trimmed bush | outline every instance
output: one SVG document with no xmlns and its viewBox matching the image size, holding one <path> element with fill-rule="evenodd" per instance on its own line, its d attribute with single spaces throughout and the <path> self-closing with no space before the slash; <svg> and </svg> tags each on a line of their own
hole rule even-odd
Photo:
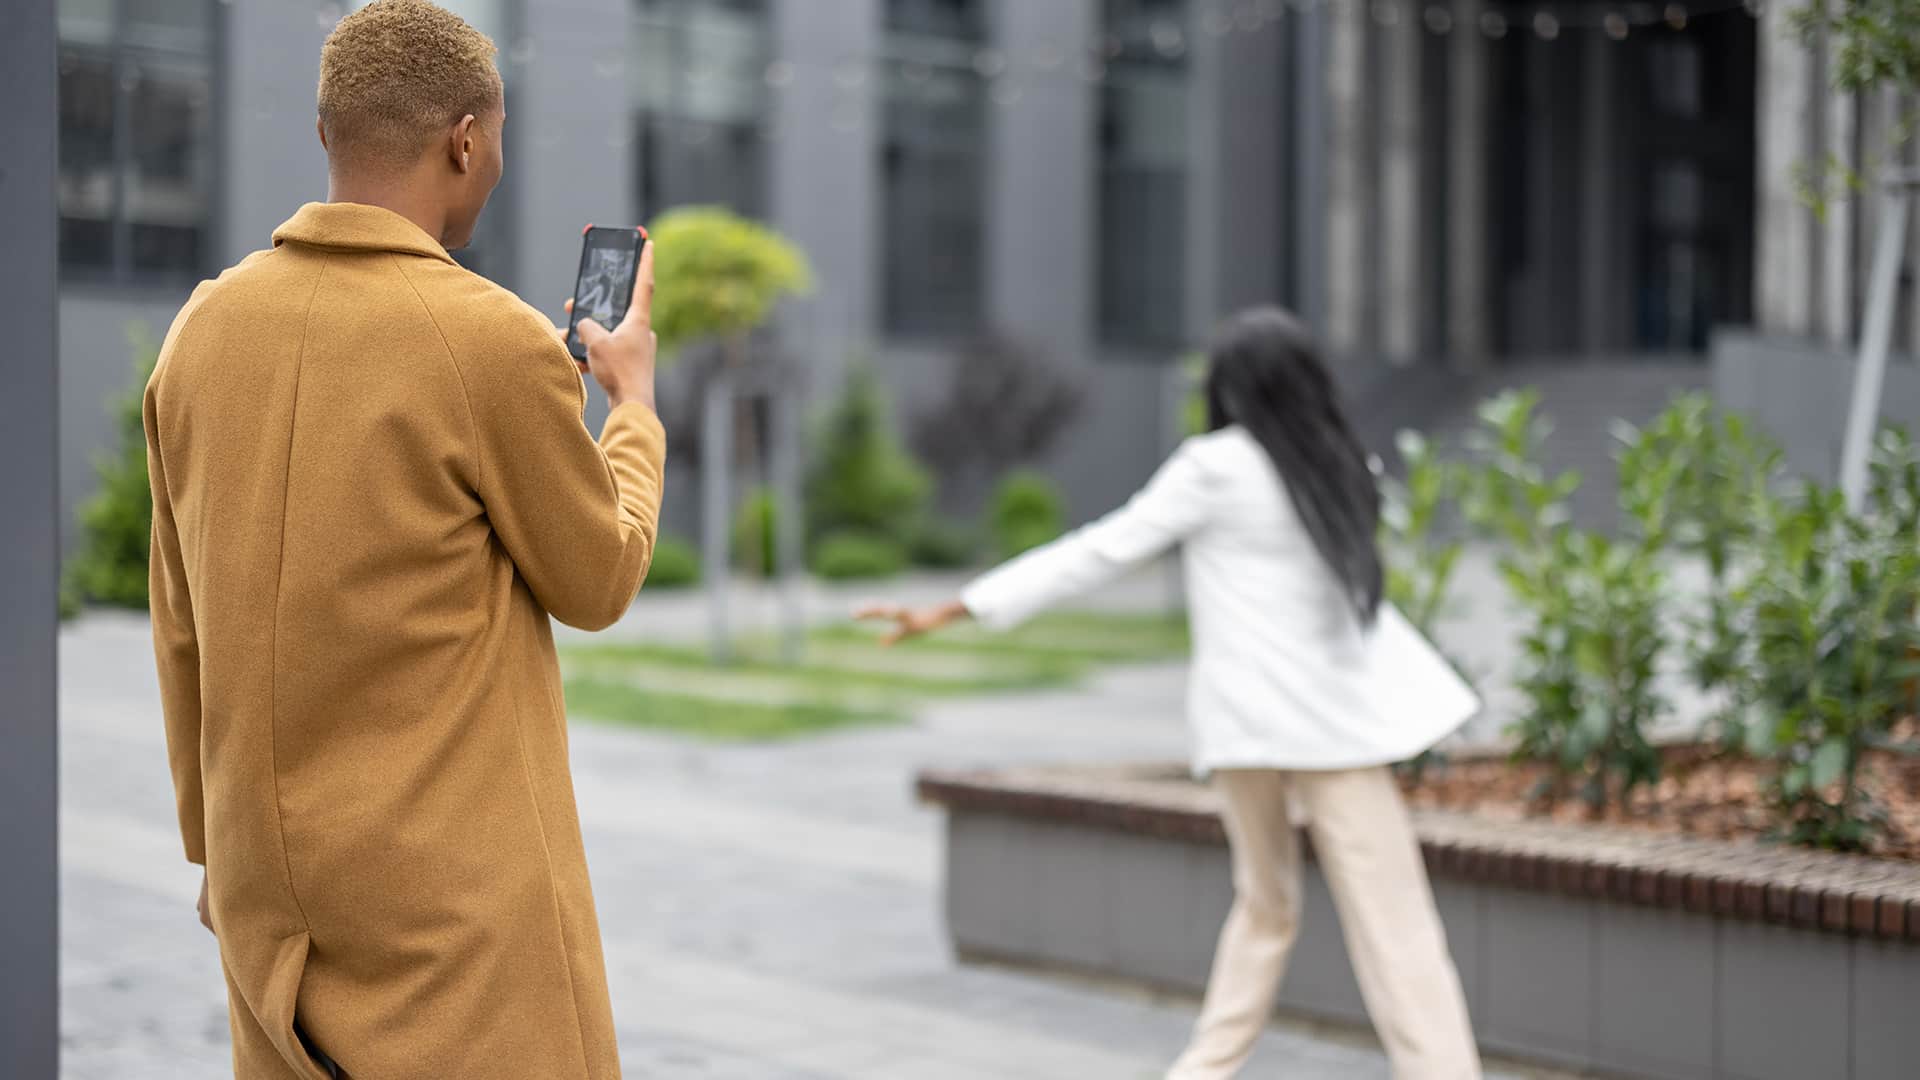
<svg viewBox="0 0 1920 1080">
<path fill-rule="evenodd" d="M 805 492 L 807 529 L 814 542 L 832 534 L 852 532 L 886 539 L 903 548 L 915 524 L 920 520 L 932 483 L 926 472 L 903 448 L 888 423 L 885 393 L 877 377 L 868 368 L 858 367 L 849 374 L 842 396 L 827 416 L 821 430 Z"/>
<path fill-rule="evenodd" d="M 143 420 L 143 394 L 158 355 L 152 345 L 139 346 L 132 382 L 115 405 L 118 445 L 95 462 L 100 488 L 80 511 L 83 543 L 64 569 L 60 605 L 64 614 L 75 614 L 84 603 L 95 603 L 144 609 L 148 606 L 148 564 L 152 525 L 152 508 Z"/>
<path fill-rule="evenodd" d="M 980 545 L 979 538 L 975 530 L 959 523 L 931 517 L 921 521 L 908 540 L 907 555 L 914 566 L 938 569 L 958 569 L 974 565 L 979 553 Z"/>
<path fill-rule="evenodd" d="M 660 589 L 689 587 L 698 583 L 701 576 L 701 560 L 697 548 L 687 541 L 669 536 L 660 536 L 656 542 L 651 565 L 645 584 L 646 588 Z"/>
<path fill-rule="evenodd" d="M 906 566 L 906 554 L 899 544 L 888 538 L 853 532 L 843 532 L 824 537 L 816 547 L 812 560 L 812 570 L 817 576 L 829 580 L 859 580 L 883 578 L 897 575 Z"/>
<path fill-rule="evenodd" d="M 1063 532 L 1064 513 L 1063 502 L 1056 485 L 1043 475 L 1031 470 L 1020 470 L 1009 475 L 996 489 L 990 513 L 990 526 L 1000 558 L 1009 558 L 1054 540 Z"/>
</svg>

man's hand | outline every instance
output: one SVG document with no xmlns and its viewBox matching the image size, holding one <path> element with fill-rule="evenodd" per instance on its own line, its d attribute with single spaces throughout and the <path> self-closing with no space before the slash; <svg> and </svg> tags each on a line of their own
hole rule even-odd
<svg viewBox="0 0 1920 1080">
<path fill-rule="evenodd" d="M 582 318 L 576 326 L 589 358 L 582 366 L 606 392 L 612 407 L 631 401 L 655 408 L 654 384 L 656 337 L 651 327 L 651 309 L 654 291 L 654 244 L 649 241 L 643 246 L 632 299 L 624 317 L 616 328 L 609 331 L 590 318 Z M 566 309 L 571 312 L 573 302 L 569 299 Z"/>
<path fill-rule="evenodd" d="M 918 609 L 886 605 L 875 605 L 864 608 L 854 613 L 857 620 L 892 621 L 896 625 L 881 638 L 881 644 L 888 646 L 935 631 L 957 620 L 967 617 L 971 614 L 962 602 L 955 600 L 938 606 Z"/>
<path fill-rule="evenodd" d="M 209 900 L 209 886 L 206 874 L 203 870 L 203 881 L 197 905 L 197 910 L 200 922 L 210 933 L 214 933 L 214 928 L 211 920 Z"/>
</svg>

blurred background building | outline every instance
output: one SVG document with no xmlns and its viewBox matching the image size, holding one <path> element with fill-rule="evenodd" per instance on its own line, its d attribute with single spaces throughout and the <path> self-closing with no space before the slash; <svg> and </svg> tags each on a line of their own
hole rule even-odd
<svg viewBox="0 0 1920 1080">
<path fill-rule="evenodd" d="M 778 348 L 806 362 L 818 398 L 856 358 L 872 359 L 907 409 L 944 388 L 953 350 L 989 331 L 1017 337 L 1082 382 L 1088 400 L 1049 465 L 1083 517 L 1126 495 L 1160 457 L 1171 434 L 1177 357 L 1221 315 L 1256 301 L 1290 304 L 1321 328 L 1376 436 L 1404 423 L 1444 428 L 1490 386 L 1541 383 L 1576 455 L 1605 452 L 1582 418 L 1651 411 L 1675 388 L 1714 383 L 1733 404 L 1790 420 L 1845 387 L 1833 356 L 1855 333 L 1875 217 L 1870 200 L 1840 201 L 1815 216 L 1798 187 L 1821 158 L 1872 165 L 1900 103 L 1829 94 L 1825 58 L 1787 37 L 1785 9 L 1718 0 L 1689 4 L 1432 0 L 456 0 L 451 6 L 500 43 L 510 118 L 508 174 L 464 262 L 556 315 L 572 281 L 582 223 L 641 221 L 677 204 L 720 203 L 773 224 L 807 251 L 818 291 L 782 315 Z M 344 6 L 315 0 L 60 0 L 62 501 L 66 521 L 92 484 L 91 458 L 114 434 L 106 404 L 129 378 L 129 327 L 158 339 L 193 283 L 266 243 L 273 227 L 326 188 L 313 107 L 319 45 Z M 1783 434 L 1810 469 L 1838 438 L 1838 396 L 1832 429 Z M 1920 347 L 1916 281 L 1904 278 L 1896 340 Z"/>
</svg>

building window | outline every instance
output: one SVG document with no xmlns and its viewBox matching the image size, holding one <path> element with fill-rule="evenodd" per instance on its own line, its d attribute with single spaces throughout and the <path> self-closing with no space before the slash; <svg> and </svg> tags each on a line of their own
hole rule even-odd
<svg viewBox="0 0 1920 1080">
<path fill-rule="evenodd" d="M 61 53 L 59 67 L 60 152 L 58 184 L 62 275 L 72 278 L 123 281 L 191 280 L 203 276 L 210 262 L 213 164 L 211 106 L 214 0 L 60 0 L 58 8 Z"/>
<path fill-rule="evenodd" d="M 771 50 L 767 0 L 634 0 L 628 80 L 634 119 L 633 151 L 639 213 L 646 219 L 679 205 L 721 205 L 750 218 L 767 216 L 767 81 Z"/>
<path fill-rule="evenodd" d="M 1107 64 L 1099 117 L 1099 266 L 1098 327 L 1102 340 L 1118 345 L 1158 347 L 1180 343 L 1186 332 L 1185 246 L 1189 15 L 1187 0 L 1106 0 L 1104 9 Z"/>
<path fill-rule="evenodd" d="M 903 337 L 942 337 L 972 334 L 979 329 L 982 308 L 985 122 L 985 101 L 979 68 L 987 33 L 984 0 L 888 0 L 885 7 L 885 43 L 878 73 L 884 97 L 881 157 L 882 320 L 886 332 Z"/>
</svg>

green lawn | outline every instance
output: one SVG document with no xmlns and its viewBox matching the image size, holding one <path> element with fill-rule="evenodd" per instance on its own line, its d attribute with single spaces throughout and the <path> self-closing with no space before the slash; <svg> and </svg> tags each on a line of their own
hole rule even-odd
<svg viewBox="0 0 1920 1080">
<path fill-rule="evenodd" d="M 772 739 L 853 726 L 900 722 L 910 716 L 916 703 L 931 698 L 1069 685 L 1098 665 L 1184 657 L 1189 643 L 1184 618 L 1163 616 L 1068 614 L 1042 617 L 1016 631 L 998 636 L 969 625 L 891 649 L 879 647 L 876 628 L 847 625 L 811 631 L 802 664 L 783 664 L 776 639 L 750 639 L 739 643 L 736 662 L 718 667 L 698 648 L 646 643 L 600 643 L 564 646 L 561 653 L 569 713 L 582 718 L 722 740 Z"/>
</svg>

